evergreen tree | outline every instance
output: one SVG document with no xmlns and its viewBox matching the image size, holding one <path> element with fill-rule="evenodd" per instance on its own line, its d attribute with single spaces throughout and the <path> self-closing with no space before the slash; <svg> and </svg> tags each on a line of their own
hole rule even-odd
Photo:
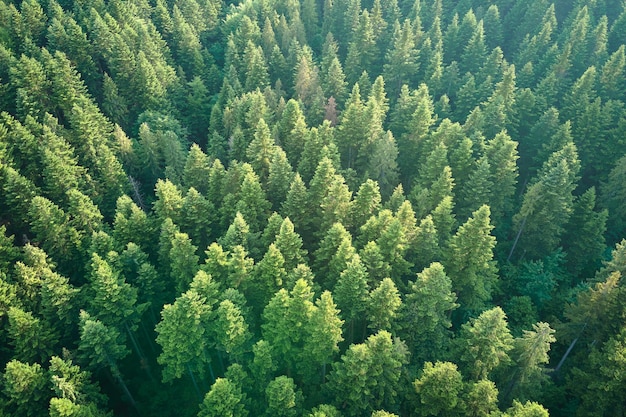
<svg viewBox="0 0 626 417">
<path fill-rule="evenodd" d="M 463 325 L 461 329 L 461 334 L 457 341 L 457 345 L 460 350 L 460 359 L 468 375 L 474 380 L 485 379 L 501 364 L 507 364 L 510 360 L 508 353 L 513 347 L 513 339 L 510 333 L 503 310 L 499 306 L 485 311 L 476 318 Z"/>
<path fill-rule="evenodd" d="M 309 200 L 308 191 L 302 179 L 297 172 L 287 194 L 286 198 L 282 204 L 281 214 L 293 220 L 291 220 L 301 236 L 305 237 L 310 237 L 309 230 L 310 221 Z"/>
<path fill-rule="evenodd" d="M 435 121 L 434 109 L 434 105 L 426 84 L 421 84 L 416 93 L 416 97 L 412 100 L 415 104 L 414 109 L 406 122 L 408 127 L 408 133 L 399 136 L 398 143 L 398 147 L 404 151 L 399 154 L 398 164 L 403 182 L 406 184 L 408 179 L 412 177 L 412 173 L 416 172 L 422 161 L 415 156 L 421 155 L 423 144 L 427 137 Z"/>
<path fill-rule="evenodd" d="M 292 417 L 297 416 L 302 406 L 302 392 L 297 387 L 292 379 L 286 376 L 282 375 L 270 381 L 265 391 L 267 403 L 267 407 L 265 415 L 269 416 Z"/>
<path fill-rule="evenodd" d="M 550 344 L 556 341 L 553 335 L 555 331 L 546 323 L 540 322 L 534 324 L 531 331 L 525 330 L 522 337 L 514 340 L 514 346 L 511 352 L 511 357 L 515 363 L 515 367 L 508 387 L 508 393 L 510 397 L 521 398 L 528 398 L 541 390 L 541 384 L 546 382 L 546 375 L 542 373 L 543 369 L 541 365 L 549 362 L 548 353 L 550 349 Z"/>
<path fill-rule="evenodd" d="M 348 264 L 345 270 L 341 272 L 340 276 L 333 290 L 333 294 L 342 315 L 349 327 L 348 342 L 354 340 L 354 323 L 362 317 L 368 307 L 369 292 L 367 272 L 359 256 L 356 254 Z"/>
<path fill-rule="evenodd" d="M 600 201 L 602 206 L 608 210 L 608 230 L 611 235 L 616 237 L 621 235 L 626 225 L 624 222 L 624 210 L 626 199 L 626 191 L 624 179 L 626 175 L 626 157 L 621 157 L 616 163 L 609 175 L 607 181 L 600 189 Z"/>
<path fill-rule="evenodd" d="M 384 330 L 391 331 L 395 326 L 395 319 L 402 304 L 399 292 L 393 282 L 390 278 L 384 278 L 376 288 L 371 291 L 366 306 L 366 312 L 369 323 L 369 327 L 375 331 Z"/>
<path fill-rule="evenodd" d="M 513 141 L 505 131 L 499 133 L 491 140 L 486 143 L 485 154 L 489 163 L 490 175 L 488 179 L 494 185 L 490 194 L 489 203 L 494 223 L 499 222 L 505 215 L 509 214 L 512 208 L 512 202 L 515 191 L 515 186 L 517 182 L 518 170 L 516 163 L 518 158 L 517 148 L 516 150 L 517 143 Z"/>
<path fill-rule="evenodd" d="M 126 396 L 133 406 L 135 406 L 135 401 L 126 384 L 123 379 L 117 362 L 122 359 L 128 354 L 128 350 L 119 340 L 119 332 L 113 327 L 107 326 L 98 320 L 93 320 L 86 312 L 81 310 L 80 317 L 80 336 L 79 351 L 82 357 L 89 367 L 93 369 L 107 368 L 123 390 Z"/>
<path fill-rule="evenodd" d="M 200 408 L 199 417 L 215 417 L 222 416 L 245 417 L 249 414 L 245 407 L 245 394 L 241 393 L 241 388 L 226 378 L 217 378 L 215 382 L 211 387 L 210 391 L 206 394 Z"/>
<path fill-rule="evenodd" d="M 269 128 L 264 120 L 261 118 L 256 127 L 254 138 L 250 143 L 246 151 L 247 158 L 250 163 L 259 177 L 259 180 L 263 183 L 267 182 L 269 174 L 272 156 L 274 152 L 274 143 L 271 136 Z"/>
<path fill-rule="evenodd" d="M 281 204 L 285 201 L 295 177 L 293 170 L 288 160 L 284 151 L 279 147 L 275 146 L 272 153 L 269 168 L 269 173 L 267 183 L 267 195 L 272 204 L 275 209 L 279 208 Z"/>
<path fill-rule="evenodd" d="M 497 267 L 493 257 L 493 249 L 495 245 L 495 239 L 489 232 L 494 228 L 490 223 L 490 211 L 488 206 L 481 206 L 466 223 L 459 227 L 458 231 L 451 239 L 448 247 L 444 255 L 446 270 L 452 282 L 452 288 L 456 292 L 462 309 L 472 311 L 480 310 L 490 298 L 497 279 Z"/>
<path fill-rule="evenodd" d="M 514 218 L 514 227 L 518 235 L 511 250 L 509 258 L 516 248 L 516 244 L 519 238 L 519 246 L 531 256 L 537 257 L 555 250 L 560 241 L 564 226 L 569 218 L 572 209 L 573 199 L 572 192 L 576 186 L 578 172 L 580 165 L 574 143 L 568 143 L 560 150 L 552 154 L 544 164 L 538 175 L 538 180 L 527 188 L 519 213 Z"/>
<path fill-rule="evenodd" d="M 294 85 L 295 93 L 295 97 L 302 103 L 304 112 L 306 117 L 312 125 L 316 125 L 322 121 L 323 108 L 325 100 L 319 78 L 319 69 L 314 63 L 312 57 L 312 51 L 306 47 L 304 47 L 295 69 Z"/>
<path fill-rule="evenodd" d="M 334 395 L 336 406 L 348 416 L 355 416 L 377 409 L 394 409 L 396 404 L 395 399 L 400 389 L 401 368 L 408 358 L 400 340 L 393 341 L 390 333 L 384 330 L 369 337 L 364 343 L 351 345 L 338 363 L 334 365 L 333 370 L 329 377 L 328 388 Z"/>
<path fill-rule="evenodd" d="M 49 383 L 46 376 L 45 371 L 39 363 L 30 364 L 21 362 L 17 360 L 11 360 L 6 365 L 2 376 L 3 384 L 3 392 L 7 398 L 7 403 L 5 407 L 9 411 L 20 415 L 29 416 L 45 415 L 47 402 L 50 396 L 48 387 Z"/>
<path fill-rule="evenodd" d="M 569 268 L 575 275 L 590 276 L 598 269 L 600 259 L 606 248 L 604 237 L 608 212 L 604 210 L 600 212 L 595 211 L 595 202 L 596 198 L 595 188 L 592 187 L 576 199 L 573 205 L 571 216 L 565 228 L 566 231 L 562 239 L 564 249 L 568 255 L 568 260 Z"/>
<path fill-rule="evenodd" d="M 301 237 L 295 232 L 293 223 L 288 217 L 283 220 L 275 240 L 276 248 L 279 250 L 285 261 L 285 270 L 290 271 L 300 264 L 306 263 L 307 251 L 302 248 L 303 243 Z"/>
<path fill-rule="evenodd" d="M 451 334 L 449 330 L 452 325 L 449 316 L 451 311 L 459 306 L 455 302 L 457 297 L 451 290 L 451 283 L 440 263 L 435 262 L 421 272 L 417 274 L 417 279 L 413 282 L 409 282 L 409 291 L 406 295 L 400 311 L 399 323 L 401 330 L 400 334 L 416 357 L 420 360 L 431 360 L 443 357 L 441 352 L 445 352 L 450 340 Z"/>
<path fill-rule="evenodd" d="M 367 175 L 374 180 L 380 185 L 382 195 L 386 196 L 390 195 L 394 187 L 398 185 L 399 181 L 397 160 L 398 152 L 398 147 L 390 130 L 376 138 L 372 145 L 372 149 L 366 169 Z"/>
<path fill-rule="evenodd" d="M 243 354 L 248 348 L 247 344 L 251 336 L 248 329 L 248 325 L 239 307 L 229 300 L 222 300 L 216 310 L 216 321 L 213 325 L 213 331 L 216 335 L 218 352 L 225 352 L 232 361 L 236 362 L 242 358 Z"/>
<path fill-rule="evenodd" d="M 7 333 L 15 352 L 14 357 L 16 360 L 28 362 L 30 361 L 47 359 L 53 353 L 55 335 L 45 322 L 34 316 L 31 312 L 26 312 L 17 307 L 10 307 L 6 314 L 8 320 Z"/>
<path fill-rule="evenodd" d="M 217 286 L 206 273 L 201 271 L 196 276 L 192 284 L 192 288 L 177 298 L 174 303 L 165 305 L 161 313 L 161 320 L 156 327 L 157 336 L 156 341 L 162 348 L 162 352 L 157 359 L 159 363 L 163 365 L 162 378 L 164 382 L 179 378 L 184 374 L 188 374 L 198 391 L 195 375 L 203 377 L 207 366 L 211 362 L 207 349 L 211 347 L 211 343 L 206 336 L 209 331 L 209 322 L 213 318 L 212 305 L 216 302 Z M 183 345 L 179 344 L 181 340 L 188 341 Z"/>
<path fill-rule="evenodd" d="M 447 415 L 450 416 L 459 415 L 463 405 L 460 395 L 464 388 L 461 374 L 457 369 L 455 364 L 448 362 L 426 362 L 421 377 L 415 380 L 413 384 L 416 391 L 419 397 L 421 407 L 418 410 L 419 414 L 425 416 Z"/>
<path fill-rule="evenodd" d="M 176 286 L 177 293 L 181 293 L 186 290 L 198 270 L 199 257 L 196 255 L 197 247 L 194 246 L 186 233 L 175 233 L 170 243 L 169 260 L 170 275 Z"/>
<path fill-rule="evenodd" d="M 393 38 L 393 47 L 389 49 L 385 57 L 384 76 L 390 86 L 392 97 L 397 97 L 403 84 L 407 84 L 408 82 L 417 71 L 419 67 L 417 59 L 418 52 L 415 46 L 415 42 L 413 30 L 410 20 L 406 19 L 401 26 L 398 22 L 394 25 Z"/>
<path fill-rule="evenodd" d="M 304 341 L 303 352 L 302 358 L 298 363 L 303 370 L 299 371 L 304 375 L 304 380 L 313 384 L 319 381 L 325 382 L 326 376 L 326 365 L 330 363 L 335 355 L 339 350 L 338 344 L 343 340 L 342 333 L 342 326 L 344 322 L 339 316 L 340 312 L 333 300 L 332 294 L 328 291 L 324 291 L 315 303 L 315 308 L 312 313 L 306 330 L 308 334 Z"/>
<path fill-rule="evenodd" d="M 373 215 L 380 209 L 381 199 L 380 190 L 378 184 L 374 181 L 370 180 L 366 180 L 360 187 L 351 206 L 352 211 L 350 217 L 353 230 L 357 230 Z"/>
</svg>

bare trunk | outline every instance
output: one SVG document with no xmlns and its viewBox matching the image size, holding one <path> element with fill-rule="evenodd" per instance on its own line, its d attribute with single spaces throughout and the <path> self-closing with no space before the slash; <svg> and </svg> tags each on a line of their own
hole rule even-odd
<svg viewBox="0 0 626 417">
<path fill-rule="evenodd" d="M 519 239 L 521 235 L 526 222 L 527 217 L 526 216 L 523 220 L 519 230 L 517 234 L 514 242 L 509 254 L 507 258 L 507 262 L 510 261 L 511 258 L 517 245 Z"/>
<path fill-rule="evenodd" d="M 198 397 L 199 401 L 202 401 L 202 396 L 196 380 L 194 375 L 191 369 L 187 363 L 187 367 L 188 373 L 191 379 L 195 389 L 196 393 Z"/>
</svg>

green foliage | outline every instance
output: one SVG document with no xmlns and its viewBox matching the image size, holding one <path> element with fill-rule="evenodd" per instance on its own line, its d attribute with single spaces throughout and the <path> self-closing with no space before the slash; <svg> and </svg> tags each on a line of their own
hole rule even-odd
<svg viewBox="0 0 626 417">
<path fill-rule="evenodd" d="M 200 411 L 197 417 L 215 417 L 222 416 L 245 417 L 249 414 L 244 405 L 245 395 L 241 392 L 241 388 L 228 379 L 222 378 L 217 378 L 210 390 L 206 395 L 200 407 Z"/>
<path fill-rule="evenodd" d="M 508 363 L 510 359 L 508 353 L 513 347 L 513 339 L 510 333 L 503 310 L 499 307 L 495 307 L 482 313 L 478 317 L 463 325 L 460 337 L 457 341 L 457 347 L 461 349 L 460 358 L 468 375 L 475 380 L 486 379 L 499 365 Z"/>
<path fill-rule="evenodd" d="M 400 311 L 400 318 L 401 336 L 416 357 L 425 360 L 431 360 L 436 354 L 439 358 L 448 346 L 451 334 L 449 330 L 452 325 L 449 316 L 451 311 L 457 308 L 456 296 L 451 290 L 451 282 L 445 273 L 443 266 L 439 263 L 435 262 L 421 272 L 417 274 L 417 279 L 413 282 L 409 282 L 409 291 L 406 295 Z"/>
<path fill-rule="evenodd" d="M 162 348 L 162 352 L 158 358 L 158 362 L 164 366 L 162 374 L 164 382 L 179 378 L 186 372 L 204 374 L 206 364 L 210 361 L 207 350 L 211 343 L 206 336 L 209 331 L 209 321 L 212 317 L 212 305 L 215 301 L 216 286 L 206 274 L 201 271 L 197 274 L 191 289 L 178 297 L 174 303 L 165 305 L 161 313 L 161 320 L 154 329 L 158 334 L 156 340 Z"/>
<path fill-rule="evenodd" d="M 450 416 L 459 415 L 462 408 L 462 403 L 459 398 L 463 388 L 463 384 L 462 377 L 455 364 L 448 362 L 426 362 L 421 377 L 414 381 L 413 385 L 419 397 L 420 403 L 419 414 L 426 416 L 434 416 L 443 415 Z"/>
<path fill-rule="evenodd" d="M 399 293 L 393 281 L 389 278 L 385 278 L 380 282 L 379 286 L 372 290 L 368 299 L 366 312 L 369 323 L 369 327 L 375 331 L 384 330 L 390 331 L 395 325 L 395 319 L 398 311 L 402 304 Z"/>
<path fill-rule="evenodd" d="M 31 365 L 17 360 L 12 360 L 6 364 L 4 371 L 2 380 L 3 384 L 3 392 L 6 396 L 8 400 L 6 406 L 6 410 L 19 415 L 30 416 L 44 415 L 48 399 L 50 395 L 48 391 L 48 381 L 45 374 L 45 370 L 37 363 Z"/>
<path fill-rule="evenodd" d="M 626 143 L 625 49 L 626 13 L 621 1 L 566 2 L 349 0 L 256 1 L 188 0 L 85 2 L 25 0 L 0 2 L 0 355 L 4 369 L 0 415 L 107 416 L 105 401 L 117 414 L 197 415 L 211 415 L 466 415 L 470 416 L 521 415 L 623 415 L 623 343 L 625 244 L 619 243 L 611 255 L 606 248 L 622 240 L 626 225 L 623 148 Z M 557 335 L 556 351 L 554 378 L 546 379 L 547 354 Z M 450 375 L 452 391 L 436 380 Z M 106 397 L 97 394 L 97 382 L 105 388 Z M 159 363 L 162 379 L 153 377 Z"/>
<path fill-rule="evenodd" d="M 266 415 L 271 416 L 277 416 L 286 417 L 297 416 L 301 408 L 302 394 L 296 387 L 292 379 L 283 375 L 276 378 L 267 385 L 266 391 L 267 406 Z"/>
<path fill-rule="evenodd" d="M 329 377 L 328 387 L 334 395 L 337 407 L 349 416 L 357 415 L 380 408 L 392 409 L 395 403 L 394 398 L 398 395 L 402 364 L 407 360 L 407 354 L 400 340 L 392 341 L 391 334 L 384 330 L 369 337 L 363 344 L 351 345 L 339 362 L 335 366 Z"/>
<path fill-rule="evenodd" d="M 490 211 L 488 206 L 484 205 L 473 213 L 471 218 L 459 228 L 457 232 L 451 239 L 445 255 L 445 266 L 452 283 L 452 287 L 457 293 L 460 303 L 464 309 L 479 310 L 490 298 L 492 289 L 497 280 L 497 267 L 493 257 L 493 249 L 495 245 L 495 239 L 490 233 L 493 227 L 490 223 Z"/>
</svg>

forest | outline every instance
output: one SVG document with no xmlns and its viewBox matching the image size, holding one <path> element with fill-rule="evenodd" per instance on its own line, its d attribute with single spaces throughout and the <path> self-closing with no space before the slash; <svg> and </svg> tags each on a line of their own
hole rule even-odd
<svg viewBox="0 0 626 417">
<path fill-rule="evenodd" d="M 626 195 L 626 0 L 0 0 L 0 416 L 101 417 L 126 416 L 201 417 L 385 417 L 424 416 L 557 417 L 626 416 Z"/>
</svg>

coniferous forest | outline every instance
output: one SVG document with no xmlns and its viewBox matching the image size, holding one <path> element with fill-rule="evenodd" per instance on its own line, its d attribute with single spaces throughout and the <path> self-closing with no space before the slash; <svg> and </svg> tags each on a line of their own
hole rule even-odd
<svg viewBox="0 0 626 417">
<path fill-rule="evenodd" d="M 189 417 L 302 416 L 308 417 L 471 416 L 475 417 L 626 416 L 626 239 L 626 74 L 626 2 L 620 0 L 49 0 L 0 0 L 0 416 L 36 417 L 173 416 Z"/>
</svg>

